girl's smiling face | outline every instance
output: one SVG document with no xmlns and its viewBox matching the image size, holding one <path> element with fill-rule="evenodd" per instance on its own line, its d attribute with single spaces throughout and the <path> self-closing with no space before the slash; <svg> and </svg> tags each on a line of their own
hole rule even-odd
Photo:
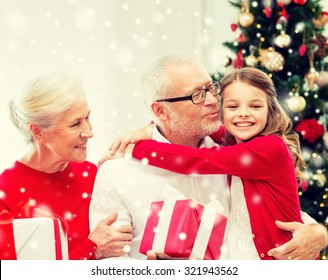
<svg viewBox="0 0 328 280">
<path fill-rule="evenodd" d="M 222 103 L 223 113 L 223 123 L 229 133 L 235 137 L 237 143 L 244 142 L 260 134 L 264 129 L 267 123 L 268 111 L 267 97 L 265 92 L 249 84 L 237 80 L 228 85 L 224 90 L 223 95 Z"/>
</svg>

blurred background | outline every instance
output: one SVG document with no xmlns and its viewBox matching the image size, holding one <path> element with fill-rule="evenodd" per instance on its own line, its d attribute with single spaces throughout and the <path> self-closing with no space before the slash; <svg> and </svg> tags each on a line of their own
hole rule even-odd
<svg viewBox="0 0 328 280">
<path fill-rule="evenodd" d="M 8 119 L 8 100 L 22 89 L 30 79 L 48 72 L 61 71 L 80 77 L 88 98 L 95 137 L 89 143 L 89 160 L 97 162 L 113 138 L 126 131 L 147 124 L 149 120 L 148 112 L 145 108 L 139 90 L 140 78 L 148 64 L 162 54 L 174 52 L 193 56 L 200 60 L 210 72 L 215 72 L 222 65 L 221 61 L 228 51 L 221 43 L 225 40 L 234 38 L 234 34 L 230 31 L 230 20 L 236 13 L 228 1 L 202 0 L 144 0 L 140 1 L 128 0 L 123 1 L 111 0 L 55 0 L 0 0 L 0 113 L 1 117 L 0 128 L 2 135 L 0 139 L 0 171 L 12 163 L 25 148 L 23 138 Z"/>
</svg>

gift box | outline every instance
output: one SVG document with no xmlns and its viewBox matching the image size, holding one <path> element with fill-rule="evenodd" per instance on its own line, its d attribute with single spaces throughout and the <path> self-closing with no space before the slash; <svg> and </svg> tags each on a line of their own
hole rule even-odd
<svg viewBox="0 0 328 280">
<path fill-rule="evenodd" d="M 155 251 L 158 257 L 166 259 L 201 259 L 210 260 L 219 259 L 221 252 L 227 220 L 226 216 L 222 214 L 223 210 L 219 201 L 213 201 L 206 206 L 191 199 L 174 200 L 156 201 L 151 204 L 150 211 L 145 227 L 139 250 L 140 253 L 146 254 L 149 249 Z"/>
<path fill-rule="evenodd" d="M 68 249 L 66 229 L 65 227 L 59 218 L 51 217 L 38 217 L 36 218 L 22 218 L 16 219 L 0 220 L 0 259 L 34 260 L 57 260 L 68 259 Z"/>
</svg>

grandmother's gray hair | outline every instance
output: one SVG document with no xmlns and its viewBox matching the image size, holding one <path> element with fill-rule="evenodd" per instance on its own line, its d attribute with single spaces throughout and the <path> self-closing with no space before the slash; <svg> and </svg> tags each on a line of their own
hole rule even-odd
<svg viewBox="0 0 328 280">
<path fill-rule="evenodd" d="M 61 73 L 51 73 L 35 79 L 29 83 L 24 91 L 14 99 L 10 100 L 10 118 L 16 127 L 24 134 L 26 142 L 29 143 L 33 142 L 33 138 L 28 126 L 31 123 L 37 124 L 44 129 L 51 127 L 59 115 L 71 107 L 71 105 L 75 102 L 77 94 L 85 94 L 81 88 L 80 81 L 78 78 Z"/>
</svg>

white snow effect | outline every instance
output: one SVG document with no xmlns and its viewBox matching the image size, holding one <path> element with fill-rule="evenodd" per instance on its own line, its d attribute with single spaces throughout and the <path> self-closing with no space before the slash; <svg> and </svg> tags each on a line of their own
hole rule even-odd
<svg viewBox="0 0 328 280">
<path fill-rule="evenodd" d="M 129 67 L 133 64 L 134 60 L 134 56 L 132 51 L 128 49 L 120 49 L 115 55 L 115 60 L 117 64 L 120 68 Z"/>
<path fill-rule="evenodd" d="M 38 242 L 34 241 L 30 241 L 32 242 L 29 242 L 29 247 L 32 249 L 36 249 L 38 246 Z"/>
<path fill-rule="evenodd" d="M 86 199 L 87 197 L 88 199 L 88 194 L 84 192 L 82 194 L 82 198 Z"/>
<path fill-rule="evenodd" d="M 8 46 L 8 50 L 12 52 L 13 52 L 19 49 L 19 47 L 17 43 L 15 42 L 10 42 Z"/>
<path fill-rule="evenodd" d="M 171 8 L 167 8 L 165 12 L 170 15 L 171 13 L 172 15 L 172 11 L 173 12 Z"/>
<path fill-rule="evenodd" d="M 36 200 L 34 199 L 30 199 L 29 201 L 29 205 L 33 207 L 36 205 Z"/>
<path fill-rule="evenodd" d="M 73 214 L 70 212 L 68 211 L 64 213 L 64 218 L 68 220 L 68 221 L 73 219 Z"/>
<path fill-rule="evenodd" d="M 88 178 L 89 174 L 87 171 L 84 171 L 82 175 L 82 176 L 86 178 L 87 176 Z"/>
<path fill-rule="evenodd" d="M 4 192 L 0 190 L 0 199 L 4 199 L 6 195 L 5 192 Z"/>
<path fill-rule="evenodd" d="M 59 26 L 60 25 L 60 21 L 58 19 L 53 21 L 54 26 Z"/>
<path fill-rule="evenodd" d="M 205 16 L 204 21 L 207 26 L 211 26 L 215 23 L 214 22 L 213 18 L 209 16 Z"/>
<path fill-rule="evenodd" d="M 25 193 L 26 190 L 23 186 L 21 189 L 20 187 L 20 192 L 23 193 Z"/>
<path fill-rule="evenodd" d="M 217 200 L 217 194 L 213 193 L 212 192 L 209 196 L 209 199 L 210 201 Z"/>
<path fill-rule="evenodd" d="M 157 24 L 159 24 L 163 23 L 164 19 L 164 18 L 163 14 L 158 12 L 159 13 L 154 13 L 153 17 L 152 18 L 153 22 Z"/>
<path fill-rule="evenodd" d="M 95 22 L 96 14 L 93 9 L 89 8 L 88 8 L 76 16 L 75 22 L 77 26 L 80 30 L 90 30 L 94 28 L 95 26 Z"/>
<path fill-rule="evenodd" d="M 134 204 L 135 204 L 136 207 L 140 208 L 144 205 L 143 204 L 141 200 L 136 200 Z"/>
<path fill-rule="evenodd" d="M 260 203 L 262 199 L 260 195 L 254 195 L 252 198 L 252 203 L 256 204 Z"/>
<path fill-rule="evenodd" d="M 123 251 L 126 253 L 129 253 L 131 250 L 131 246 L 130 245 L 126 245 L 123 247 Z"/>
<path fill-rule="evenodd" d="M 142 164 L 144 165 L 148 165 L 149 161 L 147 158 L 143 158 L 141 161 Z"/>
<path fill-rule="evenodd" d="M 187 234 L 183 232 L 182 231 L 179 235 L 179 239 L 181 240 L 185 240 L 187 238 Z"/>
<path fill-rule="evenodd" d="M 190 208 L 196 208 L 198 204 L 194 201 L 192 199 L 189 204 Z"/>
<path fill-rule="evenodd" d="M 241 163 L 246 166 L 250 165 L 252 161 L 252 158 L 248 155 L 243 155 L 240 160 L 241 160 Z"/>
<path fill-rule="evenodd" d="M 117 189 L 117 193 L 120 194 L 125 194 L 126 190 L 125 188 L 121 187 Z"/>
</svg>

